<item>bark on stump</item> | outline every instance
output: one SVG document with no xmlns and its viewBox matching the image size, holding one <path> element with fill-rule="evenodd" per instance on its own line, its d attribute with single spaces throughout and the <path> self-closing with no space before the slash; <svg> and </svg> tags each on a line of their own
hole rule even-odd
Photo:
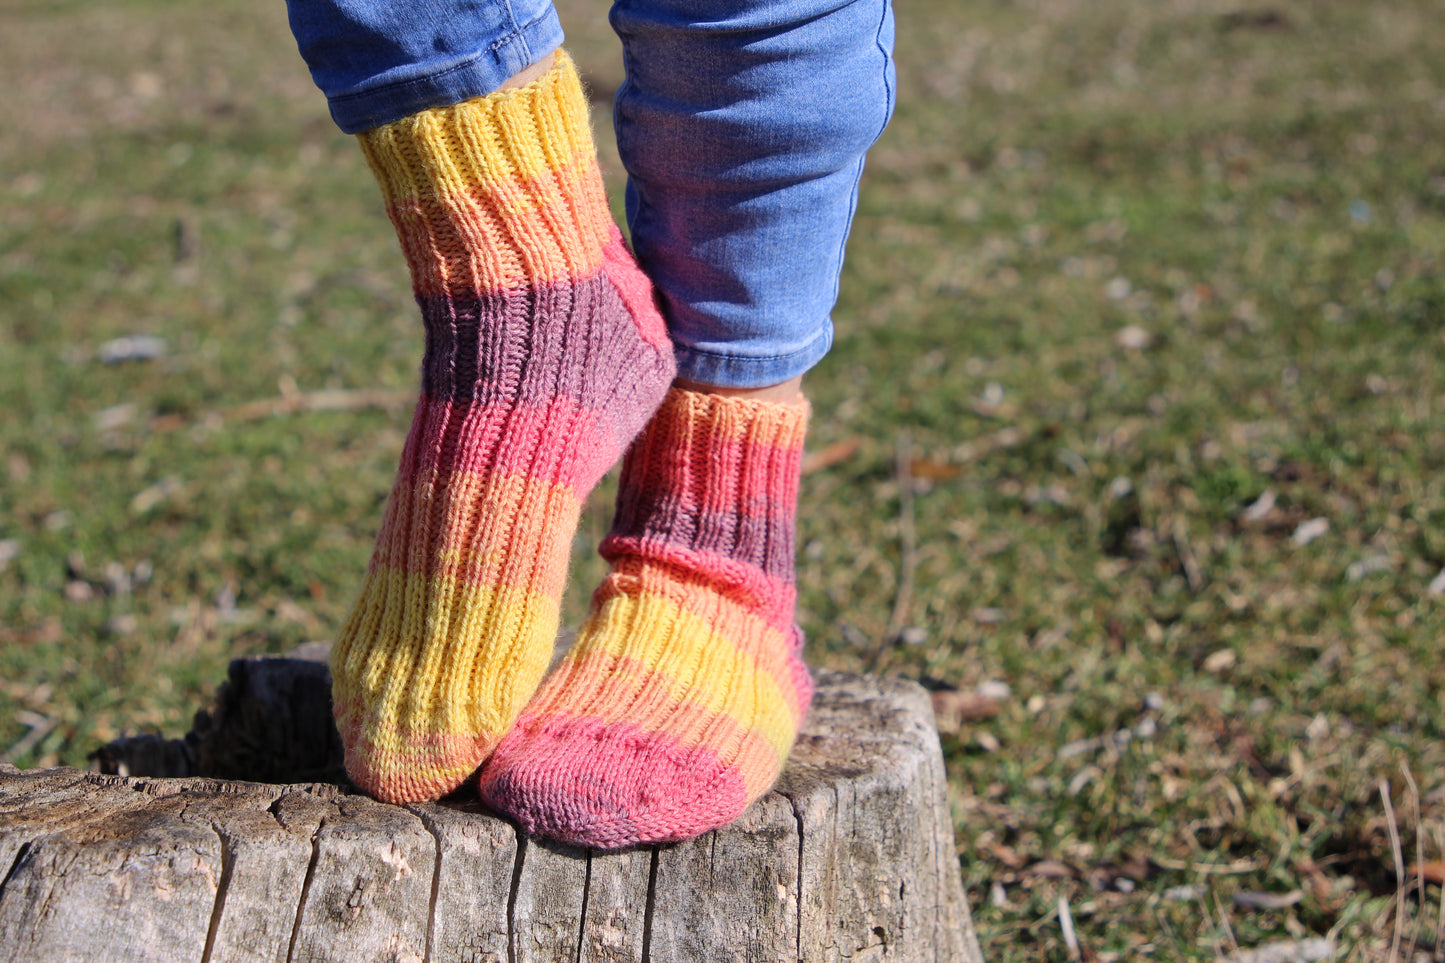
<svg viewBox="0 0 1445 963">
<path fill-rule="evenodd" d="M 213 713 L 199 713 L 196 730 L 184 740 L 137 739 L 114 742 L 96 755 L 119 776 L 67 770 L 0 769 L 0 961 L 164 961 L 435 961 L 439 963 L 571 963 L 575 961 L 937 961 L 982 963 L 960 881 L 939 746 L 927 695 L 913 683 L 824 674 L 808 721 L 779 784 L 733 825 L 684 843 L 603 854 L 529 838 L 468 800 L 406 806 L 383 805 L 338 784 L 311 780 L 335 775 L 339 751 L 328 708 L 329 684 L 323 665 L 299 659 L 237 659 Z"/>
</svg>

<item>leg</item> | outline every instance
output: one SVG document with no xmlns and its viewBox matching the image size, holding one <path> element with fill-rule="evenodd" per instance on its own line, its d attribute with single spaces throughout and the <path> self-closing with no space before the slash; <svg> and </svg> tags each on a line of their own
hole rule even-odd
<svg viewBox="0 0 1445 963">
<path fill-rule="evenodd" d="M 675 382 L 675 387 L 694 392 L 711 393 L 726 397 L 745 398 L 760 401 L 783 403 L 794 401 L 800 396 L 803 376 L 798 375 L 778 384 L 754 388 L 742 388 L 723 385 L 709 385 L 679 377 Z"/>
<path fill-rule="evenodd" d="M 365 582 L 331 652 L 335 710 L 351 777 L 371 794 L 392 803 L 432 798 L 456 789 L 486 758 L 536 688 L 550 658 L 572 536 L 586 495 L 655 410 L 674 372 L 671 351 L 650 290 L 612 223 L 596 166 L 585 102 L 575 71 L 565 54 L 535 48 L 529 63 L 497 58 L 522 43 L 526 32 L 485 39 L 488 11 L 516 12 L 519 2 L 444 9 L 405 0 L 374 0 L 346 19 L 335 4 L 292 2 L 298 36 L 318 81 L 329 83 L 378 50 L 406 54 L 370 75 L 325 90 L 343 128 L 379 122 L 359 135 L 407 259 L 426 334 L 421 394 Z M 452 43 L 454 32 L 480 51 L 452 50 L 430 72 L 405 59 Z M 460 101 L 495 82 L 508 89 Z M 381 43 L 377 23 L 394 32 Z"/>
<path fill-rule="evenodd" d="M 687 838 L 730 821 L 774 783 L 805 714 L 812 690 L 794 618 L 794 519 L 807 408 L 798 391 L 802 373 L 829 348 L 831 310 L 864 152 L 883 126 L 891 105 L 890 20 L 886 0 L 617 1 L 612 18 L 624 40 L 629 74 L 618 100 L 619 143 L 630 173 L 629 212 L 640 259 L 659 286 L 679 362 L 680 380 L 624 460 L 615 523 L 601 550 L 612 566 L 575 647 L 539 692 L 481 774 L 482 796 L 532 831 L 600 849 Z"/>
</svg>

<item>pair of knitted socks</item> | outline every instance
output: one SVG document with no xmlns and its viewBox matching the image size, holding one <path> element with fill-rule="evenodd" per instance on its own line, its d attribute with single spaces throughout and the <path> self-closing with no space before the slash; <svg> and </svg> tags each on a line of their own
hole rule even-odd
<svg viewBox="0 0 1445 963">
<path fill-rule="evenodd" d="M 457 789 L 479 769 L 482 798 L 537 834 L 599 849 L 686 838 L 730 821 L 773 784 L 800 724 L 812 691 L 794 626 L 793 527 L 807 404 L 779 405 L 672 388 L 673 354 L 650 288 L 612 223 L 596 164 L 584 97 L 572 63 L 559 51 L 556 67 L 533 85 L 414 115 L 359 136 L 409 264 L 427 335 L 421 396 L 362 592 L 332 651 L 335 709 L 352 780 L 380 800 L 403 802 L 435 798 Z M 573 534 L 587 493 L 625 450 L 616 519 L 601 551 L 612 565 L 573 648 L 546 680 Z"/>
</svg>

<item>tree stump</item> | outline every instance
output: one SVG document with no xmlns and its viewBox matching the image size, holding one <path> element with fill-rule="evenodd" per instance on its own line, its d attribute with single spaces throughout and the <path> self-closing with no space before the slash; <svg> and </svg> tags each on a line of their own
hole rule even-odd
<svg viewBox="0 0 1445 963">
<path fill-rule="evenodd" d="M 813 709 L 779 784 L 731 826 L 688 842 L 605 854 L 526 837 L 464 796 L 434 804 L 387 806 L 338 783 L 340 751 L 329 713 L 329 681 L 323 663 L 294 658 L 236 659 L 213 712 L 198 714 L 196 729 L 183 740 L 124 739 L 96 753 L 109 775 L 70 770 L 0 769 L 0 961 L 109 963 L 113 961 L 543 963 L 583 961 L 937 961 L 982 963 L 960 882 L 939 746 L 926 693 L 909 682 L 822 675 Z"/>
</svg>

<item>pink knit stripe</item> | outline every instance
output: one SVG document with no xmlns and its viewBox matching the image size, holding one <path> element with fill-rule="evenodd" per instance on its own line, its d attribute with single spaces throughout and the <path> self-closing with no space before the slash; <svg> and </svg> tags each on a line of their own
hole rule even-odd
<svg viewBox="0 0 1445 963">
<path fill-rule="evenodd" d="M 396 485 L 388 502 L 378 542 L 369 565 L 373 571 L 387 570 L 425 577 L 438 588 L 450 581 L 452 589 L 464 584 L 525 588 L 534 593 L 559 599 L 565 586 L 566 562 L 583 501 L 576 489 L 552 485 L 523 475 L 493 476 L 480 473 L 468 478 L 476 483 L 463 487 L 454 475 L 450 485 Z M 423 542 L 414 535 L 424 532 L 429 537 Z M 436 518 L 446 519 L 450 524 L 437 525 Z"/>
<path fill-rule="evenodd" d="M 607 455 L 621 446 L 611 416 L 584 408 L 564 395 L 539 403 L 527 404 L 504 398 L 477 405 L 460 405 L 428 398 L 419 404 L 398 477 L 398 484 L 445 489 L 451 476 L 469 472 L 477 474 L 525 475 L 543 482 L 580 489 L 590 488 L 613 462 Z M 426 449 L 427 457 L 407 458 Z"/>
<path fill-rule="evenodd" d="M 658 504 L 665 498 L 679 516 L 702 512 L 745 516 L 768 517 L 783 498 L 789 504 L 797 498 L 802 448 L 775 445 L 745 436 L 713 436 L 708 439 L 706 471 L 697 470 L 691 452 L 674 452 L 662 457 L 654 457 L 647 466 L 653 470 L 632 475 L 630 479 L 635 486 L 634 496 L 642 504 Z"/>
<path fill-rule="evenodd" d="M 781 687 L 796 694 L 795 708 L 797 723 L 797 729 L 801 730 L 814 695 L 815 685 L 811 672 L 802 657 L 805 640 L 802 628 L 794 627 L 794 651 L 798 657 L 788 661 L 787 674 L 788 683 Z"/>
<path fill-rule="evenodd" d="M 612 563 L 612 569 L 594 594 L 593 603 L 597 608 L 615 596 L 637 596 L 648 593 L 676 599 L 680 605 L 696 610 L 695 602 L 716 595 L 749 613 L 775 631 L 792 631 L 796 589 L 793 582 L 771 576 L 748 564 L 726 556 L 692 550 L 669 544 L 610 536 L 603 544 L 601 554 Z"/>
<path fill-rule="evenodd" d="M 771 577 L 791 581 L 794 576 L 794 509 L 799 483 L 801 436 L 785 419 L 770 419 L 760 428 L 730 416 L 727 408 L 693 400 L 692 404 L 666 404 L 625 460 L 615 523 L 601 553 L 610 560 L 632 551 L 649 556 L 657 545 L 668 544 L 727 559 Z M 804 417 L 792 418 L 801 427 Z"/>
<path fill-rule="evenodd" d="M 667 332 L 666 324 L 658 308 L 655 291 L 651 281 L 637 264 L 616 225 L 612 223 L 609 240 L 603 251 L 606 274 L 613 285 L 644 340 L 660 352 L 670 356 L 674 350 Z"/>
<path fill-rule="evenodd" d="M 608 723 L 595 718 L 538 718 L 524 714 L 514 731 L 515 737 L 503 741 L 482 773 L 481 796 L 491 806 L 514 815 L 527 832 L 578 845 L 606 849 L 687 839 L 737 818 L 748 803 L 747 787 L 738 768 L 704 746 L 684 746 L 667 733 L 650 731 L 628 723 Z"/>
</svg>

